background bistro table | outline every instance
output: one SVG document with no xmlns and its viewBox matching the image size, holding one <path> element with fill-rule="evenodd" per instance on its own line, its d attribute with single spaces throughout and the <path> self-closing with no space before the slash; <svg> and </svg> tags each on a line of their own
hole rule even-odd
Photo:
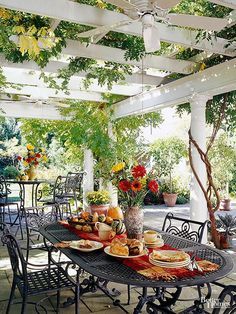
<svg viewBox="0 0 236 314">
<path fill-rule="evenodd" d="M 190 278 L 176 279 L 168 281 L 148 279 L 129 267 L 120 262 L 120 259 L 112 257 L 106 254 L 102 249 L 87 253 L 68 248 L 59 248 L 71 261 L 82 269 L 91 274 L 90 279 L 85 282 L 80 283 L 80 294 L 91 291 L 88 287 L 92 287 L 93 285 L 98 285 L 98 281 L 93 283 L 91 282 L 95 276 L 106 281 L 112 281 L 111 282 L 137 286 L 145 288 L 148 287 L 156 288 L 158 290 L 164 288 L 177 288 L 200 285 L 206 283 L 210 283 L 218 280 L 230 273 L 233 268 L 233 262 L 231 257 L 218 250 L 205 245 L 199 244 L 195 242 L 165 233 L 163 233 L 162 236 L 165 243 L 175 248 L 196 251 L 196 254 L 199 258 L 208 260 L 217 264 L 220 266 L 218 270 L 201 275 L 198 275 Z M 45 226 L 40 229 L 40 233 L 48 240 L 53 243 L 64 241 L 78 240 L 79 236 L 57 223 Z M 148 297 L 143 295 L 140 299 L 134 311 L 135 314 L 140 313 L 142 306 L 148 301 Z M 169 301 L 169 305 L 176 303 L 178 296 L 178 293 L 172 297 L 174 299 Z M 109 294 L 107 290 L 99 286 L 96 286 L 108 294 Z M 126 312 L 127 312 L 117 301 L 117 305 L 121 307 Z M 83 286 L 87 283 L 87 287 Z"/>
<path fill-rule="evenodd" d="M 33 207 L 37 206 L 38 196 L 38 191 L 40 184 L 45 183 L 51 184 L 53 182 L 51 182 L 47 180 L 35 180 L 31 181 L 31 180 L 26 181 L 18 180 L 6 180 L 6 183 L 9 184 L 18 184 L 20 188 L 19 196 L 20 198 L 20 209 L 24 209 L 25 208 L 26 200 L 26 186 L 31 186 L 31 194 L 32 192 L 31 199 L 31 206 Z"/>
</svg>

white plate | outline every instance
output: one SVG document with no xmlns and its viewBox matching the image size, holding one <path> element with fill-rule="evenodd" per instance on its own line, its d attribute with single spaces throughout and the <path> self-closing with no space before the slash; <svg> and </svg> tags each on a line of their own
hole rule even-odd
<svg viewBox="0 0 236 314">
<path fill-rule="evenodd" d="M 156 241 L 151 243 L 145 242 L 144 242 L 147 247 L 162 247 L 164 244 L 164 240 L 163 239 L 159 239 Z"/>
<path fill-rule="evenodd" d="M 185 259 L 184 261 L 176 262 L 167 262 L 155 260 L 152 257 L 152 253 L 151 255 L 150 253 L 149 258 L 150 263 L 156 266 L 171 268 L 178 268 L 187 266 L 190 262 L 190 256 Z"/>
<path fill-rule="evenodd" d="M 157 263 L 161 265 L 178 265 L 176 266 L 181 265 L 183 265 L 190 262 L 190 258 L 185 260 L 186 261 L 178 262 L 163 262 L 156 260 L 154 260 L 151 256 L 150 254 L 150 257 L 149 257 L 152 262 Z"/>
<path fill-rule="evenodd" d="M 79 239 L 78 241 L 73 241 L 74 243 L 72 243 L 70 244 L 70 248 L 78 250 L 84 252 L 90 252 L 96 250 L 97 250 L 103 247 L 103 244 L 100 242 L 94 241 L 90 241 L 90 243 L 94 246 L 91 248 L 82 248 L 75 244 L 75 243 L 76 242 L 79 243 L 80 241 Z"/>
<path fill-rule="evenodd" d="M 139 255 L 131 256 L 127 256 L 117 255 L 110 252 L 110 246 L 108 246 L 104 248 L 104 252 L 109 255 L 114 257 L 123 258 L 134 258 L 143 256 L 147 254 L 148 254 L 148 250 L 144 249 L 142 253 Z"/>
</svg>

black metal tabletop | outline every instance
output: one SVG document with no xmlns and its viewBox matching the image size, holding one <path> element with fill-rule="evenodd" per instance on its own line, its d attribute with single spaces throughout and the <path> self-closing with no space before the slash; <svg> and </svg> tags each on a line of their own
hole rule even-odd
<svg viewBox="0 0 236 314">
<path fill-rule="evenodd" d="M 15 184 L 30 185 L 32 185 L 44 183 L 49 183 L 53 182 L 45 179 L 33 180 L 22 180 L 8 179 L 7 178 L 6 183 Z"/>
<path fill-rule="evenodd" d="M 112 282 L 143 287 L 178 287 L 193 286 L 216 281 L 224 277 L 232 271 L 233 267 L 233 262 L 230 256 L 223 252 L 206 245 L 201 244 L 185 239 L 165 233 L 161 233 L 165 243 L 175 248 L 196 251 L 196 256 L 203 259 L 213 262 L 219 265 L 219 269 L 215 271 L 195 276 L 190 278 L 176 279 L 170 281 L 156 280 L 148 279 L 129 267 L 123 264 L 121 259 L 109 256 L 102 249 L 90 252 L 83 252 L 69 248 L 60 248 L 61 251 L 73 262 L 92 275 Z M 79 240 L 79 236 L 59 224 L 55 223 L 41 228 L 40 233 L 48 240 L 52 243 L 63 241 Z"/>
</svg>

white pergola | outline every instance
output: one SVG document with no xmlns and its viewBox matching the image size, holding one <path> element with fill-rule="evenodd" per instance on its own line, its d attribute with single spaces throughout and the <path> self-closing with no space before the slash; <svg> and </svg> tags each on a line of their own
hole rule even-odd
<svg viewBox="0 0 236 314">
<path fill-rule="evenodd" d="M 94 44 L 86 45 L 74 40 L 67 40 L 66 48 L 63 48 L 61 56 L 56 60 L 51 60 L 44 69 L 45 74 L 56 75 L 59 69 L 66 67 L 68 57 L 84 57 L 104 61 L 110 61 L 134 66 L 135 70 L 132 75 L 126 75 L 125 81 L 114 84 L 110 92 L 114 94 L 126 96 L 126 99 L 114 105 L 114 119 L 131 115 L 136 115 L 159 110 L 163 108 L 190 102 L 191 106 L 191 130 L 193 136 L 203 150 L 206 144 L 205 129 L 205 108 L 207 100 L 216 95 L 226 92 L 236 90 L 236 42 L 231 43 L 227 40 L 222 38 L 212 38 L 211 42 L 206 39 L 196 42 L 197 31 L 173 26 L 169 26 L 164 23 L 158 22 L 161 41 L 177 44 L 187 48 L 191 47 L 199 50 L 199 54 L 189 60 L 176 60 L 174 54 L 167 56 L 148 55 L 140 61 L 128 60 L 124 58 L 125 50 Z M 102 93 L 109 91 L 106 86 L 99 86 L 95 79 L 87 91 L 83 86 L 83 80 L 87 73 L 81 73 L 71 78 L 69 85 L 69 94 L 49 88 L 40 77 L 41 70 L 34 62 L 12 63 L 0 56 L 0 65 L 8 82 L 22 85 L 20 89 L 10 88 L 5 88 L 0 101 L 0 107 L 3 111 L 5 116 L 14 117 L 49 119 L 64 120 L 59 111 L 65 99 L 85 100 L 98 102 L 103 101 Z M 124 14 L 66 0 L 43 0 L 39 1 L 25 0 L 0 0 L 0 6 L 11 9 L 52 18 L 51 28 L 55 29 L 59 24 L 61 20 L 95 27 L 113 24 L 130 18 Z M 202 193 L 196 181 L 192 177 L 191 192 L 191 218 L 200 221 L 207 219 L 206 203 Z M 85 169 L 88 173 L 85 185 L 85 191 L 93 189 L 93 157 L 90 151 L 85 150 Z M 202 71 L 198 72 L 200 63 L 216 54 L 229 57 L 230 60 Z M 236 0 L 208 0 L 214 3 L 222 5 L 232 9 L 227 27 L 231 27 L 236 24 Z M 114 31 L 137 36 L 142 36 L 142 22 L 136 22 L 129 25 L 114 29 Z M 197 173 L 206 178 L 206 174 L 203 164 L 193 147 L 193 160 Z M 183 78 L 171 81 L 166 77 L 172 73 L 186 74 Z M 18 95 L 21 101 L 13 101 L 8 95 Z"/>
</svg>

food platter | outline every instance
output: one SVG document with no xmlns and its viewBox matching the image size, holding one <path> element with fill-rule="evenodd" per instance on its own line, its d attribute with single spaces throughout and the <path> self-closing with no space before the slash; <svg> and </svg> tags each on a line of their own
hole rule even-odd
<svg viewBox="0 0 236 314">
<path fill-rule="evenodd" d="M 148 254 L 148 250 L 146 249 L 144 249 L 142 253 L 138 255 L 131 256 L 117 255 L 110 252 L 110 246 L 106 246 L 108 247 L 105 247 L 104 252 L 109 255 L 115 257 L 126 259 L 128 259 L 140 257 Z"/>
<path fill-rule="evenodd" d="M 69 248 L 70 246 L 70 248 L 78 250 L 84 252 L 89 252 L 100 249 L 104 246 L 103 245 L 101 242 L 94 241 L 90 241 L 90 242 L 92 246 L 91 248 L 87 248 L 81 247 L 78 245 L 83 241 L 85 240 L 79 240 L 77 241 L 71 241 Z"/>
</svg>

